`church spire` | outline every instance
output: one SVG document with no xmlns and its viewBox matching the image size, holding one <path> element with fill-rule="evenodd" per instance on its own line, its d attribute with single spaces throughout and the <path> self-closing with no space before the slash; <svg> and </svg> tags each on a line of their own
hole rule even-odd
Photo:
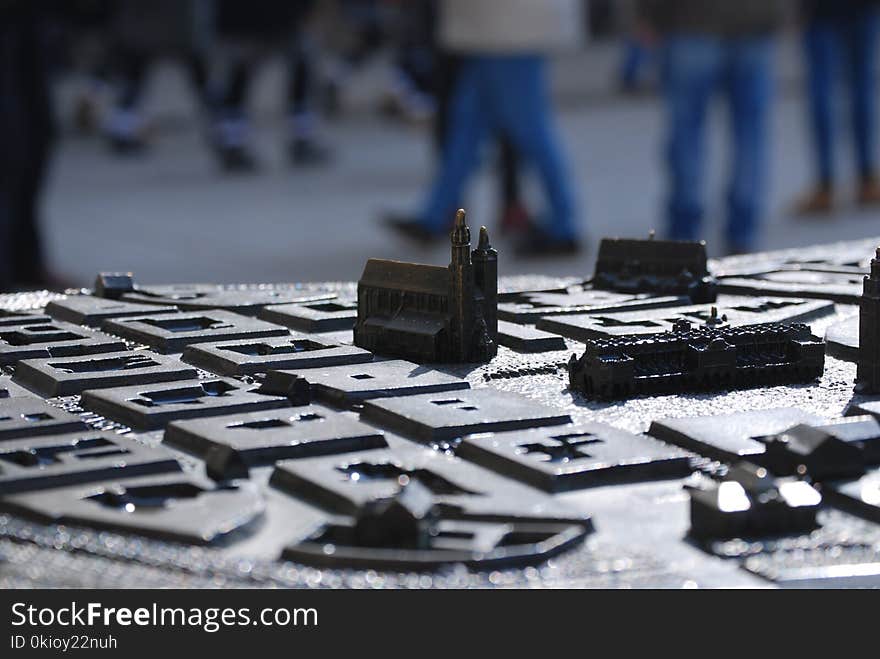
<svg viewBox="0 0 880 659">
<path fill-rule="evenodd" d="M 454 226 L 451 236 L 453 246 L 470 245 L 470 232 L 466 222 L 466 213 L 464 209 L 458 209 L 455 216 Z"/>
<path fill-rule="evenodd" d="M 480 226 L 479 236 L 477 250 L 484 252 L 488 251 L 491 247 L 489 240 L 488 229 L 484 226 Z"/>
</svg>

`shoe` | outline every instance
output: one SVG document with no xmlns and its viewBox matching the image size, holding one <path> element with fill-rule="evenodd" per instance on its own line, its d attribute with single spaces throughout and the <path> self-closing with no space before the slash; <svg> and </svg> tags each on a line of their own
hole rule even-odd
<svg viewBox="0 0 880 659">
<path fill-rule="evenodd" d="M 412 216 L 406 216 L 389 214 L 383 220 L 383 224 L 389 228 L 394 232 L 410 241 L 425 246 L 431 245 L 446 237 L 446 234 L 437 233 L 428 228 L 422 221 Z"/>
<path fill-rule="evenodd" d="M 880 180 L 873 176 L 866 176 L 861 179 L 857 191 L 857 204 L 864 206 L 870 206 L 880 204 Z"/>
<path fill-rule="evenodd" d="M 146 144 L 144 140 L 139 137 L 116 135 L 109 135 L 108 140 L 111 150 L 115 155 L 124 156 L 136 155 L 140 154 L 145 150 Z"/>
<path fill-rule="evenodd" d="M 149 131 L 144 119 L 136 110 L 120 108 L 116 108 L 111 111 L 103 129 L 106 138 L 111 149 L 114 154 L 123 156 L 136 155 L 142 153 L 147 145 L 147 138 Z"/>
<path fill-rule="evenodd" d="M 515 246 L 515 255 L 521 258 L 529 258 L 549 256 L 570 256 L 578 254 L 581 250 L 581 242 L 576 238 L 559 239 L 552 236 L 546 232 L 532 227 Z"/>
<path fill-rule="evenodd" d="M 820 184 L 796 201 L 793 210 L 793 214 L 800 217 L 806 217 L 827 214 L 833 210 L 834 200 L 833 190 L 830 185 Z"/>
<path fill-rule="evenodd" d="M 224 171 L 231 173 L 243 173 L 253 171 L 257 168 L 256 160 L 248 149 L 242 146 L 228 146 L 224 147 L 217 147 L 216 152 L 221 166 Z"/>
<path fill-rule="evenodd" d="M 434 110 L 430 101 L 424 96 L 417 94 L 401 94 L 387 93 L 379 103 L 379 114 L 389 119 L 401 121 L 418 126 L 426 125 L 431 121 L 434 115 Z"/>
<path fill-rule="evenodd" d="M 302 138 L 296 138 L 291 141 L 288 150 L 288 154 L 292 164 L 296 166 L 314 166 L 326 164 L 331 160 L 331 150 L 312 139 Z"/>
</svg>

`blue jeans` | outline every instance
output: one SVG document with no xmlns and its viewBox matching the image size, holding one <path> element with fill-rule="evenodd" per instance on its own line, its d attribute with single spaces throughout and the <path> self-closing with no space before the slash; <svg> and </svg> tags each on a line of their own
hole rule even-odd
<svg viewBox="0 0 880 659">
<path fill-rule="evenodd" d="M 878 12 L 870 7 L 812 21 L 805 32 L 804 41 L 808 66 L 809 117 L 815 151 L 818 177 L 822 183 L 831 184 L 835 178 L 834 155 L 834 89 L 839 64 L 843 64 L 851 97 L 850 108 L 858 171 L 863 178 L 876 174 L 876 101 L 875 66 L 878 30 Z"/>
<path fill-rule="evenodd" d="M 666 40 L 663 52 L 664 84 L 668 126 L 667 161 L 670 180 L 670 191 L 667 210 L 667 232 L 672 239 L 693 240 L 699 239 L 704 211 L 704 192 L 707 161 L 705 151 L 706 118 L 714 91 L 723 90 L 728 105 L 733 159 L 727 198 L 726 240 L 729 249 L 746 251 L 754 248 L 765 195 L 767 148 L 767 122 L 773 86 L 771 70 L 772 39 L 768 37 L 728 39 L 699 35 L 673 35 Z"/>
<path fill-rule="evenodd" d="M 624 42 L 622 58 L 620 68 L 620 84 L 625 89 L 637 89 L 653 71 L 656 65 L 656 52 L 652 47 L 644 45 L 635 39 L 629 38 Z"/>
<path fill-rule="evenodd" d="M 472 56 L 463 59 L 450 108 L 449 128 L 444 143 L 441 166 L 420 214 L 429 229 L 438 233 L 448 229 L 453 212 L 463 195 L 464 186 L 479 164 L 481 150 L 488 141 L 498 135 L 506 137 L 521 156 L 537 168 L 550 208 L 550 217 L 544 224 L 547 231 L 557 239 L 576 238 L 574 201 L 564 160 L 555 133 L 544 58 L 536 55 Z"/>
</svg>

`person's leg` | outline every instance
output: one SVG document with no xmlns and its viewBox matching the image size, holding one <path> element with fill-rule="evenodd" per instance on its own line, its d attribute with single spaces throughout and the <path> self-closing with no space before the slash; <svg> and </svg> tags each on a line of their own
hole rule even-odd
<svg viewBox="0 0 880 659">
<path fill-rule="evenodd" d="M 20 94 L 25 113 L 22 129 L 24 142 L 27 146 L 18 164 L 21 177 L 17 191 L 18 199 L 15 205 L 18 215 L 14 220 L 12 235 L 13 243 L 16 247 L 14 258 L 15 281 L 20 284 L 39 286 L 48 285 L 40 221 L 40 203 L 48 168 L 55 131 L 52 113 L 48 68 L 42 41 L 38 34 L 31 45 L 28 64 L 21 81 L 22 87 Z"/>
<path fill-rule="evenodd" d="M 252 75 L 257 60 L 251 56 L 238 53 L 234 57 L 226 76 L 224 89 L 219 102 L 212 128 L 212 141 L 221 165 L 225 170 L 232 172 L 252 170 L 256 165 L 256 161 L 250 151 L 251 133 L 250 124 L 245 105 Z"/>
<path fill-rule="evenodd" d="M 308 36 L 301 31 L 295 38 L 298 42 L 294 45 L 290 58 L 290 76 L 288 96 L 288 112 L 289 154 L 292 163 L 296 165 L 318 165 L 326 163 L 332 157 L 329 149 L 322 144 L 318 136 L 318 119 L 313 109 L 314 77 L 315 70 L 314 49 Z"/>
<path fill-rule="evenodd" d="M 4 172 L 0 171 L 0 293 L 10 290 L 13 282 L 13 256 L 15 250 L 12 237 L 13 217 L 14 213 L 11 185 Z"/>
<path fill-rule="evenodd" d="M 631 93 L 639 91 L 643 84 L 646 77 L 646 69 L 649 65 L 650 55 L 647 46 L 634 36 L 628 36 L 623 40 L 619 79 L 619 85 L 622 91 Z"/>
<path fill-rule="evenodd" d="M 104 130 L 112 148 L 118 153 L 127 153 L 139 151 L 144 145 L 144 120 L 141 112 L 140 103 L 146 80 L 149 63 L 149 58 L 143 50 L 122 44 L 116 46 L 114 57 L 118 89 L 114 105 L 104 126 Z"/>
<path fill-rule="evenodd" d="M 29 156 L 22 182 L 17 191 L 18 199 L 14 206 L 18 214 L 12 228 L 12 244 L 17 246 L 13 255 L 13 268 L 15 275 L 15 281 L 19 284 L 40 286 L 45 284 L 46 273 L 42 240 L 39 223 L 39 213 L 40 195 L 42 191 L 48 162 L 48 144 L 37 146 Z M 39 126 L 33 125 L 28 127 L 35 131 Z M 40 140 L 39 136 L 34 136 L 36 140 Z"/>
<path fill-rule="evenodd" d="M 492 65 L 492 58 L 480 57 L 467 57 L 462 60 L 451 105 L 447 132 L 441 166 L 423 206 L 420 217 L 427 229 L 436 234 L 444 233 L 451 220 L 451 214 L 462 198 L 464 185 L 478 165 L 481 149 L 490 131 L 490 120 L 486 112 L 488 100 L 485 87 L 487 74 Z"/>
<path fill-rule="evenodd" d="M 288 101 L 291 115 L 296 116 L 305 115 L 311 113 L 309 94 L 312 82 L 313 72 L 310 49 L 306 41 L 305 35 L 298 35 L 296 39 L 297 43 L 293 46 L 290 58 L 291 73 L 289 82 Z"/>
<path fill-rule="evenodd" d="M 514 146 L 503 134 L 498 141 L 499 155 L 499 174 L 500 200 L 504 206 L 508 206 L 521 203 L 519 176 L 519 158 Z"/>
<path fill-rule="evenodd" d="M 436 66 L 436 50 L 432 42 L 435 29 L 435 11 L 431 0 L 414 0 L 401 4 L 396 14 L 393 49 L 394 53 L 390 94 L 393 101 L 387 108 L 395 114 L 401 114 L 403 118 L 419 122 L 430 119 L 435 110 L 435 99 L 431 93 L 434 66 Z"/>
<path fill-rule="evenodd" d="M 725 79 L 730 109 L 730 120 L 733 145 L 733 159 L 728 199 L 728 222 L 726 230 L 727 249 L 731 252 L 746 252 L 754 249 L 765 196 L 767 172 L 767 151 L 768 143 L 767 124 L 773 87 L 772 64 L 773 37 L 757 37 L 729 41 L 727 45 Z"/>
<path fill-rule="evenodd" d="M 498 138 L 498 163 L 500 215 L 499 225 L 503 232 L 508 232 L 526 230 L 532 226 L 530 214 L 522 198 L 520 179 L 521 175 L 520 156 L 514 144 L 502 133 Z"/>
<path fill-rule="evenodd" d="M 666 215 L 668 236 L 672 239 L 695 240 L 699 238 L 703 212 L 704 177 L 706 161 L 704 137 L 706 116 L 710 98 L 718 80 L 721 46 L 717 39 L 705 36 L 669 36 L 663 48 L 663 78 L 667 117 L 667 134 L 666 157 L 669 179 L 669 193 Z"/>
<path fill-rule="evenodd" d="M 45 286 L 49 284 L 41 241 L 39 218 L 39 202 L 55 132 L 49 85 L 49 34 L 47 16 L 37 9 L 11 21 L 11 25 L 0 25 L 0 130 L 5 148 L 0 150 L 0 269 L 0 290 L 15 286 Z"/>
<path fill-rule="evenodd" d="M 13 238 L 18 199 L 17 191 L 22 183 L 18 161 L 26 151 L 26 145 L 22 138 L 23 112 L 21 106 L 21 78 L 22 74 L 21 49 L 22 33 L 21 26 L 10 23 L 0 23 L 0 136 L 3 146 L 0 150 L 0 292 L 11 290 L 15 279 L 14 258 L 17 247 Z"/>
<path fill-rule="evenodd" d="M 252 74 L 253 63 L 249 57 L 243 56 L 235 60 L 231 66 L 222 103 L 225 112 L 231 116 L 242 116 L 245 111 L 244 107 L 247 96 Z"/>
<path fill-rule="evenodd" d="M 816 186 L 798 205 L 798 210 L 804 212 L 827 210 L 831 205 L 831 193 L 835 177 L 834 154 L 834 73 L 839 43 L 833 20 L 812 20 L 804 32 L 804 49 L 807 67 L 808 117 L 814 151 Z"/>
<path fill-rule="evenodd" d="M 567 166 L 556 134 L 544 57 L 523 55 L 489 58 L 488 93 L 492 101 L 491 108 L 497 118 L 494 122 L 522 155 L 536 167 L 550 207 L 550 215 L 540 228 L 555 241 L 577 241 L 578 232 L 575 223 L 575 203 Z"/>
<path fill-rule="evenodd" d="M 315 0 L 300 0 L 296 5 L 292 17 L 292 41 L 289 53 L 288 108 L 289 158 L 294 165 L 319 165 L 327 162 L 330 157 L 330 151 L 320 143 L 317 133 L 317 118 L 313 110 L 316 47 L 309 32 L 308 25 L 315 9 Z"/>
<path fill-rule="evenodd" d="M 461 64 L 461 56 L 448 52 L 440 51 L 438 55 L 434 75 L 433 93 L 435 98 L 436 108 L 432 130 L 433 145 L 438 156 L 442 156 L 442 152 L 447 134 L 451 109 Z"/>
<path fill-rule="evenodd" d="M 856 13 L 846 26 L 843 40 L 846 45 L 848 69 L 850 73 L 851 103 L 851 112 L 858 174 L 860 179 L 859 200 L 865 203 L 873 203 L 880 202 L 880 185 L 877 180 L 876 99 L 877 88 L 875 79 L 878 27 L 878 13 L 875 8 L 870 7 Z"/>
</svg>

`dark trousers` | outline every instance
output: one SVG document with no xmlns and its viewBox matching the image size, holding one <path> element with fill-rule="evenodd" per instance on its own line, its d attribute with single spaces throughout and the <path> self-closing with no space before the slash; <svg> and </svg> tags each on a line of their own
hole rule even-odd
<svg viewBox="0 0 880 659">
<path fill-rule="evenodd" d="M 818 179 L 825 184 L 832 184 L 836 174 L 834 161 L 835 85 L 838 70 L 842 69 L 844 79 L 849 87 L 851 120 L 858 173 L 864 178 L 876 175 L 876 95 L 875 70 L 878 32 L 880 17 L 873 7 L 862 8 L 814 18 L 809 24 L 803 38 L 808 66 L 809 116 L 815 152 Z"/>
<path fill-rule="evenodd" d="M 221 37 L 259 42 L 266 34 L 270 40 L 282 40 L 289 44 L 286 55 L 289 69 L 289 82 L 287 92 L 288 111 L 292 116 L 303 115 L 310 111 L 311 96 L 314 74 L 314 60 L 312 50 L 305 36 L 306 23 L 316 6 L 315 0 L 301 0 L 286 3 L 263 0 L 257 3 L 257 12 L 247 5 L 228 1 L 220 3 L 216 27 Z M 246 56 L 233 63 L 220 102 L 221 116 L 234 119 L 244 118 L 245 106 L 250 86 L 259 58 L 255 56 Z"/>
<path fill-rule="evenodd" d="M 440 53 L 436 58 L 436 64 L 434 72 L 434 91 L 437 107 L 434 120 L 433 134 L 434 146 L 437 154 L 441 159 L 448 127 L 454 90 L 461 64 L 461 57 L 448 53 Z M 503 209 L 521 203 L 519 157 L 511 141 L 505 135 L 498 135 L 499 198 Z"/>
<path fill-rule="evenodd" d="M 48 84 L 47 48 L 42 17 L 39 10 L 25 5 L 0 13 L 0 290 L 8 290 L 16 285 L 37 285 L 42 283 L 45 271 L 37 216 L 40 192 L 44 181 L 53 135 Z"/>
<path fill-rule="evenodd" d="M 728 249 L 748 251 L 755 247 L 765 195 L 768 135 L 767 124 L 772 96 L 772 37 L 726 39 L 705 35 L 673 35 L 666 40 L 663 51 L 664 83 L 668 130 L 666 153 L 670 185 L 667 213 L 667 231 L 670 239 L 693 240 L 701 238 L 704 207 L 704 190 L 706 167 L 706 124 L 711 98 L 720 90 L 728 102 L 733 159 L 728 192 L 726 237 Z"/>
<path fill-rule="evenodd" d="M 464 187 L 479 165 L 481 149 L 488 140 L 504 135 L 513 145 L 517 153 L 534 166 L 538 174 L 550 206 L 549 217 L 544 222 L 544 229 L 556 239 L 564 240 L 576 237 L 574 196 L 555 126 L 544 58 L 536 55 L 481 55 L 464 57 L 456 81 L 439 171 L 423 206 L 421 216 L 427 227 L 438 234 L 448 227 L 450 217 L 463 195 Z"/>
</svg>

